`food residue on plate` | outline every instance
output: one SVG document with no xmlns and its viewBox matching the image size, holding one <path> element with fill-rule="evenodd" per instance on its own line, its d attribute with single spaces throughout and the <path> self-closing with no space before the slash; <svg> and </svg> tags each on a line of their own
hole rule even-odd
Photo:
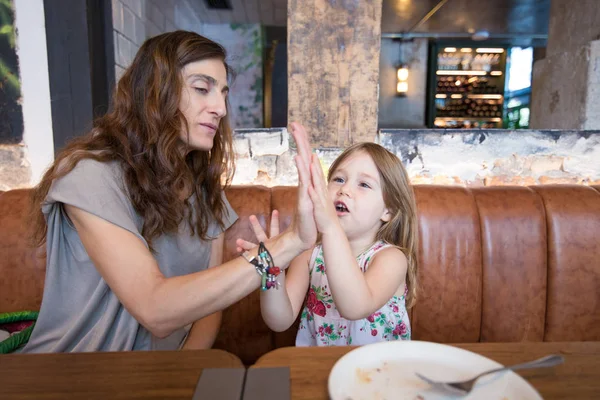
<svg viewBox="0 0 600 400">
<path fill-rule="evenodd" d="M 379 373 L 387 369 L 389 363 L 385 362 L 384 362 L 381 367 L 365 369 L 360 368 L 356 368 L 356 372 L 358 380 L 361 383 L 368 383 L 372 382 L 372 379 L 371 374 L 376 372 Z"/>
<path fill-rule="evenodd" d="M 372 371 L 370 372 L 360 368 L 357 368 L 356 371 L 357 378 L 360 383 L 369 383 L 372 381 L 371 374 Z"/>
</svg>

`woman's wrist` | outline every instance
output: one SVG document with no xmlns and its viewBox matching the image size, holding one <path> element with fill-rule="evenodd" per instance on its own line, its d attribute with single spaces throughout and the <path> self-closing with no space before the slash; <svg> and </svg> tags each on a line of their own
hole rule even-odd
<svg viewBox="0 0 600 400">
<path fill-rule="evenodd" d="M 289 229 L 272 239 L 275 250 L 277 254 L 274 258 L 277 265 L 284 266 L 288 266 L 293 259 L 305 250 L 303 241 L 290 229 Z"/>
</svg>

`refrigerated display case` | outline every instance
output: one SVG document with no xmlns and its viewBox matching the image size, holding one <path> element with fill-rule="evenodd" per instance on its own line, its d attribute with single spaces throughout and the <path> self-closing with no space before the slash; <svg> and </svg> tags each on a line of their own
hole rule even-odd
<svg viewBox="0 0 600 400">
<path fill-rule="evenodd" d="M 501 128 L 503 124 L 503 115 L 506 59 L 508 46 L 488 45 L 477 46 L 472 44 L 461 43 L 435 42 L 430 44 L 427 122 L 429 128 Z"/>
</svg>

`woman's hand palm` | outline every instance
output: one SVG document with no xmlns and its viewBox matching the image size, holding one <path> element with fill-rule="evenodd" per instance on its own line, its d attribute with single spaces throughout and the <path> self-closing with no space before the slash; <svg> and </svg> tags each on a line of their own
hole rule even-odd
<svg viewBox="0 0 600 400">
<path fill-rule="evenodd" d="M 295 158 L 299 180 L 298 187 L 297 206 L 292 228 L 294 232 L 298 237 L 305 249 L 312 247 L 315 243 L 317 238 L 317 231 L 314 216 L 314 211 L 313 204 L 308 192 L 308 189 L 311 184 L 310 168 L 311 158 L 310 146 L 306 132 L 303 126 L 296 123 L 292 123 L 292 134 L 297 145 L 298 154 Z"/>
</svg>

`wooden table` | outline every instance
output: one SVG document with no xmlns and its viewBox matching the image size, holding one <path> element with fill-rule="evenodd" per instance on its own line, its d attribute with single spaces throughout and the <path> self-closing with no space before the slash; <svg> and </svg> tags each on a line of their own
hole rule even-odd
<svg viewBox="0 0 600 400">
<path fill-rule="evenodd" d="M 453 344 L 453 346 L 474 352 L 506 365 L 533 360 L 552 353 L 565 355 L 565 363 L 551 369 L 525 370 L 518 373 L 537 389 L 544 399 L 600 399 L 600 342 L 540 342 L 538 343 L 487 343 Z M 252 368 L 271 367 L 290 367 L 291 387 L 291 400 L 309 399 L 313 400 L 328 399 L 327 382 L 329 373 L 337 360 L 346 353 L 354 349 L 354 347 L 300 348 L 288 347 L 275 350 L 261 357 Z"/>
<path fill-rule="evenodd" d="M 93 399 L 192 399 L 197 382 L 204 368 L 243 368 L 243 364 L 238 357 L 222 350 L 203 350 L 199 351 L 148 351 L 100 353 L 40 354 L 22 354 L 0 355 L 0 399 L 61 399 L 70 398 Z"/>
</svg>

